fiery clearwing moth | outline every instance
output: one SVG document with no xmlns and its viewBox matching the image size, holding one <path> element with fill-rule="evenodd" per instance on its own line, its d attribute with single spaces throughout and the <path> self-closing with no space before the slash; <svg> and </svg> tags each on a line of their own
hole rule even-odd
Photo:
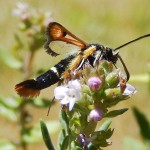
<svg viewBox="0 0 150 150">
<path fill-rule="evenodd" d="M 39 95 L 40 94 L 40 90 L 44 89 L 58 82 L 65 77 L 68 73 L 68 72 L 82 69 L 83 64 L 88 61 L 91 66 L 94 67 L 95 62 L 104 59 L 108 61 L 113 63 L 115 65 L 118 59 L 119 59 L 123 66 L 124 70 L 126 74 L 127 81 L 129 80 L 130 76 L 129 72 L 124 62 L 119 54 L 119 49 L 139 40 L 150 36 L 150 34 L 147 34 L 139 37 L 120 46 L 114 49 L 112 48 L 102 46 L 104 45 L 96 44 L 89 44 L 83 41 L 77 37 L 60 24 L 56 22 L 51 22 L 48 26 L 46 32 L 47 38 L 47 42 L 45 43 L 44 48 L 45 48 L 47 53 L 55 57 L 60 54 L 63 53 L 63 45 L 66 45 L 65 49 L 69 54 L 70 49 L 76 49 L 76 52 L 70 55 L 64 59 L 60 61 L 46 72 L 43 74 L 34 79 L 30 79 L 22 82 L 16 85 L 15 89 L 18 94 L 23 97 L 34 97 Z"/>
</svg>

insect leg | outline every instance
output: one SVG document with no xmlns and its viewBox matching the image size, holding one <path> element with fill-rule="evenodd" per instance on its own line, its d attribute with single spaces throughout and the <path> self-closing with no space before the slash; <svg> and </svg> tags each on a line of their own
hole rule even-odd
<svg viewBox="0 0 150 150">
<path fill-rule="evenodd" d="M 82 59 L 81 63 L 79 64 L 78 68 L 75 69 L 75 72 L 81 69 L 85 61 L 85 59 Z"/>
<path fill-rule="evenodd" d="M 94 67 L 97 61 L 102 59 L 102 52 L 100 55 L 96 57 L 93 63 L 93 65 Z"/>
<path fill-rule="evenodd" d="M 48 116 L 52 105 L 55 99 L 55 98 L 54 96 L 48 108 L 47 115 Z"/>
<path fill-rule="evenodd" d="M 123 60 L 119 54 L 118 53 L 118 58 L 119 58 L 122 64 L 127 77 L 127 82 L 129 80 L 130 76 L 130 74 Z"/>
</svg>

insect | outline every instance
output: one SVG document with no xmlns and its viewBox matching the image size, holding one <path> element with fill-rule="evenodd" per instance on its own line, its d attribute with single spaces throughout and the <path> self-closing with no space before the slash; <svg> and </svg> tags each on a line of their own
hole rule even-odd
<svg viewBox="0 0 150 150">
<path fill-rule="evenodd" d="M 71 54 L 67 57 L 59 62 L 54 66 L 48 70 L 48 71 L 34 79 L 30 79 L 22 82 L 16 85 L 15 88 L 16 92 L 21 96 L 26 97 L 34 97 L 39 95 L 40 94 L 40 90 L 44 89 L 58 82 L 62 79 L 71 71 L 75 72 L 74 71 L 82 69 L 82 66 L 88 61 L 90 65 L 94 67 L 96 62 L 103 59 L 113 63 L 115 65 L 118 59 L 120 60 L 123 66 L 124 70 L 126 74 L 127 81 L 129 80 L 130 76 L 129 72 L 124 62 L 119 54 L 119 49 L 139 40 L 150 36 L 150 34 L 147 34 L 139 37 L 120 46 L 114 49 L 112 48 L 102 46 L 104 45 L 96 44 L 89 44 L 83 41 L 77 37 L 60 24 L 56 22 L 52 22 L 48 25 L 46 33 L 47 37 L 47 41 L 44 46 L 44 49 L 45 47 L 47 53 L 55 57 L 60 54 L 62 50 L 61 46 L 57 47 L 57 45 L 67 45 L 68 49 L 69 47 L 73 46 L 77 49 L 77 53 Z"/>
</svg>

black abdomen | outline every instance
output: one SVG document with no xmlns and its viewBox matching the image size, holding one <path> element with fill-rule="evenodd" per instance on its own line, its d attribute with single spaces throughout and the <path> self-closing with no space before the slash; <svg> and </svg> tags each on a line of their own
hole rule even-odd
<svg viewBox="0 0 150 150">
<path fill-rule="evenodd" d="M 48 87 L 56 83 L 60 80 L 62 74 L 66 69 L 66 68 L 69 64 L 71 60 L 75 57 L 74 55 L 70 55 L 70 56 L 62 60 L 57 64 L 49 70 L 35 79 L 38 82 L 36 87 L 33 88 L 38 89 L 40 90 Z"/>
</svg>

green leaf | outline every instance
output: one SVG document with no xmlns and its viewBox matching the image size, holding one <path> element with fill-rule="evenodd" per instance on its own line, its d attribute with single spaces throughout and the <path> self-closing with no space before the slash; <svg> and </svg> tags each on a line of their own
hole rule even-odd
<svg viewBox="0 0 150 150">
<path fill-rule="evenodd" d="M 63 129 L 62 129 L 59 135 L 59 145 L 60 149 L 61 149 L 63 142 L 66 136 L 65 130 Z"/>
<path fill-rule="evenodd" d="M 100 132 L 102 130 L 107 131 L 109 127 L 112 122 L 109 118 L 108 120 L 107 120 L 103 123 L 99 129 Z"/>
<path fill-rule="evenodd" d="M 50 136 L 48 132 L 48 130 L 44 121 L 42 120 L 40 121 L 42 134 L 43 135 L 43 139 L 48 149 L 49 150 L 55 150 L 55 149 L 52 143 Z"/>
<path fill-rule="evenodd" d="M 127 108 L 122 108 L 124 109 L 115 110 L 108 112 L 105 117 L 115 117 L 119 115 L 121 115 L 127 111 L 129 109 Z"/>
<path fill-rule="evenodd" d="M 0 47 L 0 58 L 4 64 L 11 68 L 18 69 L 22 67 L 22 65 L 20 61 L 19 61 L 14 57 L 5 49 L 1 46 Z"/>
<path fill-rule="evenodd" d="M 97 150 L 97 147 L 95 146 L 91 143 L 88 145 L 88 150 Z M 101 150 L 100 147 L 99 150 Z"/>
<path fill-rule="evenodd" d="M 95 131 L 97 124 L 97 122 L 90 120 L 92 121 L 89 121 L 86 127 L 83 132 L 87 135 L 88 135 Z"/>
<path fill-rule="evenodd" d="M 8 119 L 9 120 L 16 122 L 18 119 L 18 115 L 15 109 L 14 110 L 5 106 L 6 105 L 0 105 L 0 115 Z"/>
<path fill-rule="evenodd" d="M 145 115 L 136 108 L 133 108 L 133 112 L 135 117 L 140 129 L 141 135 L 143 138 L 144 139 L 149 141 L 150 139 L 150 125 Z"/>
<path fill-rule="evenodd" d="M 62 148 L 61 146 L 60 150 L 66 150 L 68 146 L 69 142 L 69 136 L 65 136 L 65 137 L 62 143 Z"/>
<path fill-rule="evenodd" d="M 16 148 L 14 144 L 13 144 L 9 141 L 4 139 L 0 139 L 0 149 L 3 150 L 15 150 Z"/>
<path fill-rule="evenodd" d="M 66 112 L 67 111 L 61 111 L 60 114 L 60 118 L 59 116 L 60 120 L 61 123 L 62 127 L 63 128 L 67 130 L 65 130 L 67 134 L 69 122 Z"/>
<path fill-rule="evenodd" d="M 106 147 L 111 144 L 108 142 L 108 140 L 112 135 L 114 130 L 108 129 L 110 130 L 104 131 L 97 131 L 91 134 L 91 138 L 93 139 L 91 142 L 92 144 L 98 148 L 101 147 Z"/>
<path fill-rule="evenodd" d="M 49 100 L 44 98 L 37 97 L 36 99 L 32 100 L 29 101 L 29 103 L 36 107 L 40 108 L 44 108 L 50 106 L 52 102 L 52 101 Z"/>
<path fill-rule="evenodd" d="M 139 141 L 130 137 L 126 137 L 123 141 L 123 142 L 125 146 L 125 150 L 149 150 L 148 144 L 147 146 L 143 143 L 142 143 Z"/>
<path fill-rule="evenodd" d="M 15 109 L 19 107 L 22 101 L 22 98 L 18 97 L 13 98 L 15 97 L 2 98 L 1 96 L 0 100 L 0 104 L 5 106 L 6 107 L 11 109 Z"/>
<path fill-rule="evenodd" d="M 27 143 L 34 143 L 38 142 L 42 140 L 41 128 L 39 123 L 34 126 L 35 127 L 30 128 L 24 132 L 23 136 L 23 140 Z M 56 132 L 60 129 L 60 125 L 58 121 L 48 121 L 50 122 L 46 122 L 46 124 L 49 130 L 49 134 L 56 134 Z"/>
<path fill-rule="evenodd" d="M 73 150 L 82 150 L 84 149 L 78 146 L 76 146 L 71 149 Z"/>
</svg>

